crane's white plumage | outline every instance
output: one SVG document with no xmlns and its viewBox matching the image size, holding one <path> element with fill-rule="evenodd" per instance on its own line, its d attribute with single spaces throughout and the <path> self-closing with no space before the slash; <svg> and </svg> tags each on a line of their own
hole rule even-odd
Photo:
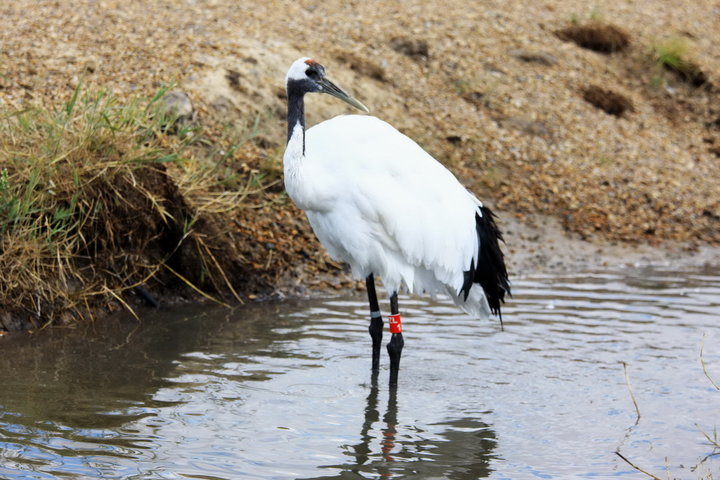
<svg viewBox="0 0 720 480">
<path fill-rule="evenodd" d="M 380 275 L 387 289 L 394 293 L 403 285 L 411 292 L 448 293 L 462 309 L 474 316 L 485 317 L 491 312 L 483 287 L 469 283 L 478 268 L 491 268 L 483 262 L 478 218 L 492 214 L 444 167 L 412 140 L 379 118 L 362 115 L 342 115 L 323 122 L 305 131 L 301 98 L 299 115 L 289 112 L 288 143 L 284 158 L 285 187 L 290 197 L 305 212 L 316 235 L 334 259 L 347 262 L 357 278 L 365 278 L 371 274 Z M 294 63 L 286 78 L 289 102 L 293 88 L 329 93 L 348 101 L 347 96 L 331 83 L 316 85 L 308 76 L 308 65 L 320 67 L 320 78 L 324 78 L 324 68 L 304 57 Z M 499 232 L 493 230 L 496 250 Z"/>
<path fill-rule="evenodd" d="M 333 258 L 349 263 L 355 276 L 365 279 L 371 272 L 380 275 L 388 291 L 397 291 L 403 283 L 410 292 L 449 293 L 457 298 L 464 281 L 463 272 L 468 270 L 472 261 L 477 266 L 478 239 L 475 229 L 475 214 L 481 203 L 461 185 L 452 174 L 413 141 L 382 120 L 370 116 L 348 115 L 333 118 L 309 129 L 306 134 L 306 155 L 300 162 L 286 161 L 286 187 L 289 195 L 306 213 L 315 233 Z M 462 304 L 475 315 L 485 315 L 490 312 L 485 301 L 479 306 Z M 338 157 L 339 147 L 343 153 Z"/>
</svg>

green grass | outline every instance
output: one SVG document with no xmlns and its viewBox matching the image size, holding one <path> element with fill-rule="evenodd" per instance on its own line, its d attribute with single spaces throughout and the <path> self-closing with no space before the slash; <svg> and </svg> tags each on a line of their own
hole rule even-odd
<svg viewBox="0 0 720 480">
<path fill-rule="evenodd" d="M 169 260 L 184 243 L 193 242 L 200 258 L 196 278 L 214 278 L 213 283 L 228 282 L 201 233 L 194 230 L 199 218 L 243 208 L 250 184 L 257 184 L 255 173 L 230 181 L 217 165 L 225 161 L 219 151 L 235 153 L 239 147 L 222 138 L 223 148 L 212 149 L 201 131 L 193 125 L 179 125 L 173 135 L 168 135 L 166 127 L 174 122 L 161 109 L 165 88 L 149 99 L 137 98 L 124 102 L 106 92 L 84 92 L 79 86 L 70 100 L 54 111 L 34 106 L 22 110 L 0 111 L 0 271 L 4 272 L 0 288 L 2 310 L 37 327 L 55 320 L 69 321 L 91 315 L 92 310 L 115 301 L 126 304 L 122 293 L 157 276 L 161 272 L 171 270 L 189 284 L 191 276 L 169 266 Z M 222 182 L 234 184 L 232 190 Z"/>
<path fill-rule="evenodd" d="M 657 64 L 665 70 L 673 72 L 677 78 L 693 87 L 698 88 L 708 83 L 708 76 L 700 67 L 700 66 L 688 58 L 691 44 L 687 38 L 681 36 L 673 35 L 665 38 L 655 43 L 653 47 L 653 57 Z"/>
<path fill-rule="evenodd" d="M 686 60 L 690 45 L 686 38 L 674 35 L 665 38 L 655 43 L 654 47 L 654 55 L 657 62 L 661 65 L 675 70 L 679 70 L 684 68 L 687 62 Z"/>
</svg>

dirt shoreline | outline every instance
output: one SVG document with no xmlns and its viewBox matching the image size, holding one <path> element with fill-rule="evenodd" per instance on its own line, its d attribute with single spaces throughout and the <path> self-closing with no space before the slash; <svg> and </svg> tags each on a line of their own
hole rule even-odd
<svg viewBox="0 0 720 480">
<path fill-rule="evenodd" d="M 615 271 L 627 268 L 660 268 L 667 269 L 720 268 L 720 247 L 706 244 L 692 244 L 672 242 L 656 245 L 611 241 L 600 238 L 582 239 L 576 234 L 568 233 L 556 218 L 538 215 L 520 218 L 500 212 L 500 224 L 506 240 L 504 250 L 511 280 L 541 274 L 572 274 L 610 269 Z M 288 282 L 282 282 L 275 293 L 284 296 L 321 296 L 336 292 L 336 288 L 315 286 L 308 289 L 300 289 Z M 365 290 L 361 281 L 353 285 L 350 277 L 346 272 L 337 274 L 339 284 L 348 289 Z"/>
<path fill-rule="evenodd" d="M 635 267 L 689 268 L 711 266 L 720 266 L 720 247 L 707 244 L 668 242 L 657 245 L 652 245 L 608 240 L 597 237 L 590 239 L 583 239 L 577 234 L 571 234 L 564 230 L 557 218 L 537 216 L 533 218 L 526 217 L 521 220 L 513 218 L 505 222 L 505 228 L 509 253 L 508 264 L 514 274 L 518 276 L 541 273 L 562 273 L 588 271 L 595 269 Z"/>
</svg>

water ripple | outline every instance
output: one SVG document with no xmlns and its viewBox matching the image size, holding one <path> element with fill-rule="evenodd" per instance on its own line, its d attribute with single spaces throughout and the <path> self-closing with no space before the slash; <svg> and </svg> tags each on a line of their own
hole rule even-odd
<svg viewBox="0 0 720 480">
<path fill-rule="evenodd" d="M 714 432 L 720 397 L 703 370 L 699 352 L 703 341 L 705 368 L 720 381 L 720 332 L 720 277 L 709 269 L 681 272 L 665 269 L 631 269 L 558 276 L 538 275 L 513 280 L 514 294 L 504 309 L 505 330 L 495 321 L 479 322 L 461 313 L 445 297 L 433 302 L 401 296 L 406 341 L 399 389 L 387 388 L 387 356 L 377 377 L 371 375 L 366 301 L 362 297 L 251 305 L 231 311 L 218 309 L 155 313 L 141 324 L 126 318 L 93 327 L 93 332 L 56 332 L 25 341 L 8 342 L 0 367 L 5 374 L 0 399 L 0 477 L 11 479 L 159 478 L 163 479 L 418 478 L 427 479 L 627 477 L 644 478 L 613 454 L 616 449 L 661 477 L 668 464 L 674 477 L 695 478 L 691 468 L 717 473 L 719 461 L 701 431 Z M 643 414 L 637 423 L 630 387 Z M 627 385 L 622 363 L 626 364 L 632 387 Z"/>
</svg>

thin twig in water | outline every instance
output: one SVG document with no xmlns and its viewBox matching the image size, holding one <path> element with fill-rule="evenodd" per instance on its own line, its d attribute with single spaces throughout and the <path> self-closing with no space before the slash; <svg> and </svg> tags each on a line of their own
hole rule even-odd
<svg viewBox="0 0 720 480">
<path fill-rule="evenodd" d="M 628 367 L 626 362 L 622 361 L 622 363 L 624 370 L 625 377 L 629 392 L 636 411 L 637 419 L 636 417 L 636 424 L 640 421 L 641 415 L 640 410 L 632 389 L 630 382 L 628 371 Z"/>
<path fill-rule="evenodd" d="M 707 369 L 707 367 L 704 361 L 703 355 L 705 334 L 704 333 L 701 341 L 700 356 L 700 362 L 702 366 L 705 375 L 714 387 L 718 390 L 720 390 L 720 386 L 716 383 L 710 375 Z"/>
<path fill-rule="evenodd" d="M 717 436 L 717 430 L 714 431 L 712 437 L 706 432 L 697 424 L 696 425 L 696 426 L 705 437 L 712 446 L 717 449 L 720 449 L 720 442 Z"/>
<path fill-rule="evenodd" d="M 128 310 L 136 320 L 140 321 L 139 317 L 129 304 L 120 296 L 113 290 L 104 285 L 103 288 L 104 291 L 112 296 Z"/>
<path fill-rule="evenodd" d="M 137 323 L 134 329 L 127 335 L 124 343 L 122 343 L 110 348 L 110 350 L 114 351 L 123 348 L 128 345 L 129 345 L 131 337 L 133 336 L 140 327 L 142 325 L 139 323 Z"/>
<path fill-rule="evenodd" d="M 618 451 L 614 452 L 623 460 L 629 465 L 636 470 L 656 480 L 662 480 L 662 479 L 651 473 L 641 468 L 633 463 Z"/>
</svg>

